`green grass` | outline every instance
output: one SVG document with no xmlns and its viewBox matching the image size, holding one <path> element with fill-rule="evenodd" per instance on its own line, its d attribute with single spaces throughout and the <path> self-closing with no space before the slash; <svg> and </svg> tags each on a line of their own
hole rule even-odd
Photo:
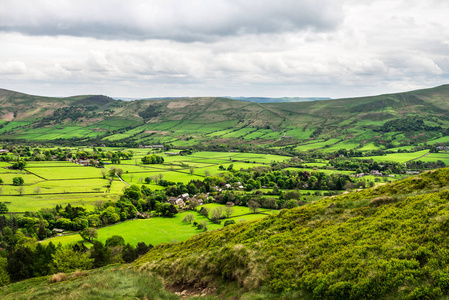
<svg viewBox="0 0 449 300">
<path fill-rule="evenodd" d="M 75 299 L 154 299 L 169 300 L 180 299 L 180 297 L 165 290 L 161 279 L 154 275 L 126 268 L 115 266 L 109 266 L 103 268 L 80 272 L 77 276 L 69 274 L 65 275 L 65 281 L 49 283 L 50 276 L 35 278 L 8 285 L 4 287 L 0 287 L 0 295 L 2 299 L 58 299 L 62 300 Z M 63 278 L 60 274 L 58 278 Z"/>
<path fill-rule="evenodd" d="M 428 162 L 435 162 L 439 160 L 443 161 L 447 167 L 448 165 L 449 167 L 449 153 L 432 153 L 418 160 Z"/>
<path fill-rule="evenodd" d="M 187 213 L 194 213 L 197 223 L 205 220 L 209 223 L 208 230 L 214 230 L 223 227 L 223 224 L 214 224 L 198 213 L 190 211 L 176 214 L 174 218 L 166 218 L 158 217 L 142 220 L 133 220 L 124 222 L 114 225 L 98 229 L 98 240 L 104 242 L 110 237 L 114 235 L 121 235 L 125 240 L 125 242 L 135 245 L 139 242 L 149 243 L 155 245 L 162 243 L 169 243 L 182 241 L 186 240 L 192 236 L 204 232 L 193 225 L 181 222 Z M 234 207 L 235 211 L 233 215 L 238 217 L 231 218 L 238 222 L 242 219 L 248 221 L 264 217 L 266 216 L 262 214 L 250 214 L 249 208 L 245 207 Z M 82 240 L 79 234 L 72 234 L 53 238 L 45 240 L 44 243 L 47 243 L 51 241 L 55 244 L 60 243 L 64 244 L 77 242 Z M 223 205 L 215 204 L 207 204 L 206 207 L 214 208 L 219 206 L 224 207 Z M 265 209 L 260 212 L 270 212 Z M 247 214 L 244 216 L 238 216 L 243 214 Z"/>
<path fill-rule="evenodd" d="M 405 163 L 406 162 L 420 157 L 424 155 L 430 151 L 428 150 L 422 150 L 417 152 L 409 153 L 400 153 L 388 154 L 384 156 L 374 156 L 370 157 L 356 158 L 357 159 L 373 159 L 373 160 L 378 162 L 383 161 L 389 161 L 401 163 Z"/>
<path fill-rule="evenodd" d="M 5 202 L 12 202 L 7 204 L 8 209 L 10 212 L 14 212 L 37 211 L 43 208 L 53 208 L 57 205 L 61 205 L 65 206 L 69 203 L 73 206 L 82 206 L 89 210 L 93 210 L 95 201 L 117 201 L 119 198 L 118 194 L 106 194 L 102 193 L 88 194 L 73 193 L 69 194 L 43 195 L 10 196 L 3 193 L 0 197 L 0 201 Z M 11 195 L 16 195 L 19 193 L 15 192 Z M 29 191 L 33 193 L 33 190 Z"/>
<path fill-rule="evenodd" d="M 437 143 L 448 143 L 449 141 L 449 136 L 443 136 L 443 137 L 430 141 L 428 141 L 428 144 L 433 145 Z"/>
</svg>

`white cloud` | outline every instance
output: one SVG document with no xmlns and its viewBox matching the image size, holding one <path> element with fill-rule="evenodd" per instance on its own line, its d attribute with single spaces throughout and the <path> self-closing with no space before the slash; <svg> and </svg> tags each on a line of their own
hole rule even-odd
<svg viewBox="0 0 449 300">
<path fill-rule="evenodd" d="M 449 76 L 449 19 L 444 15 L 449 9 L 449 3 L 442 1 L 377 0 L 373 1 L 231 1 L 130 1 L 57 1 L 12 1 L 4 0 L 0 6 L 0 71 L 5 87 L 27 92 L 51 95 L 61 95 L 90 93 L 141 97 L 160 96 L 242 95 L 263 96 L 355 96 L 400 91 L 443 84 Z"/>
<path fill-rule="evenodd" d="M 245 1 L 231 0 L 195 0 L 191 1 L 177 0 L 152 1 L 134 0 L 101 0 L 97 1 L 83 0 L 31 0 L 27 1 L 3 0 L 0 12 L 0 30 L 35 35 L 52 35 L 87 36 L 104 39 L 171 39 L 181 41 L 213 40 L 223 36 L 240 35 L 251 33 L 277 33 L 281 32 L 314 29 L 319 31 L 332 29 L 338 25 L 341 19 L 341 7 L 337 1 L 325 0 L 305 0 L 301 1 L 289 0 L 249 0 Z"/>
</svg>

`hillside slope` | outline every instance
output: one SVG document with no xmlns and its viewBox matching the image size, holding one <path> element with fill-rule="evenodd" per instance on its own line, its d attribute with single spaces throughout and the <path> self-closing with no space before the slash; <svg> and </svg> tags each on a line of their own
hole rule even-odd
<svg viewBox="0 0 449 300">
<path fill-rule="evenodd" d="M 2 139 L 16 139 L 41 141 L 68 140 L 80 141 L 99 144 L 170 144 L 176 147 L 199 145 L 249 146 L 276 147 L 289 146 L 302 150 L 301 144 L 309 144 L 305 149 L 328 149 L 361 148 L 368 142 L 379 148 L 415 145 L 448 135 L 449 124 L 449 84 L 435 88 L 403 93 L 357 98 L 288 103 L 254 103 L 213 97 L 155 100 L 118 101 L 105 96 L 80 96 L 64 98 L 54 98 L 34 96 L 4 90 L 0 90 L 0 133 Z"/>
<path fill-rule="evenodd" d="M 220 230 L 202 233 L 180 243 L 160 244 L 130 265 L 114 266 L 89 271 L 55 275 L 52 279 L 65 277 L 62 282 L 52 283 L 51 276 L 36 278 L 16 283 L 0 288 L 0 296 L 5 299 L 46 299 L 51 298 L 66 299 L 81 298 L 85 299 L 116 298 L 177 299 L 178 297 L 162 290 L 162 283 L 153 275 L 158 274 L 163 277 L 166 286 L 175 287 L 180 291 L 214 291 L 220 293 L 219 300 L 232 296 L 236 299 L 301 299 L 447 299 L 449 292 L 449 168 L 429 172 L 397 182 L 339 196 L 331 197 L 254 221 L 234 224 Z M 212 296 L 200 299 L 218 299 Z"/>
<path fill-rule="evenodd" d="M 135 263 L 136 268 L 157 272 L 176 285 L 193 286 L 205 286 L 219 282 L 235 282 L 246 290 L 252 290 L 264 286 L 277 293 L 292 291 L 303 297 L 319 299 L 433 299 L 449 294 L 449 201 L 448 181 L 449 177 L 449 168 L 429 172 L 398 182 L 372 189 L 331 198 L 294 209 L 282 211 L 279 215 L 267 217 L 261 220 L 229 226 L 217 231 L 200 234 L 182 243 L 158 245 Z"/>
</svg>

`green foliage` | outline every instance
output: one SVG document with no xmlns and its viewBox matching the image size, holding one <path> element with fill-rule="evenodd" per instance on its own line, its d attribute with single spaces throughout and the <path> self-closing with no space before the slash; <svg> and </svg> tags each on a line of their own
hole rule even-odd
<svg viewBox="0 0 449 300">
<path fill-rule="evenodd" d="M 120 246 L 124 246 L 125 244 L 124 238 L 123 237 L 118 235 L 116 235 L 109 237 L 106 241 L 105 246 L 109 248 L 112 247 Z"/>
<path fill-rule="evenodd" d="M 93 240 L 94 239 L 98 237 L 98 233 L 96 229 L 94 228 L 86 228 L 83 230 L 79 232 L 80 236 L 85 240 L 92 242 Z"/>
<path fill-rule="evenodd" d="M 22 186 L 24 183 L 24 179 L 21 177 L 14 177 L 13 180 L 13 185 L 16 186 Z"/>
<path fill-rule="evenodd" d="M 1 202 L 0 203 L 0 213 L 6 213 L 8 212 L 8 208 L 6 204 L 7 203 Z"/>
<path fill-rule="evenodd" d="M 0 294 L 3 300 L 22 299 L 149 299 L 172 300 L 180 299 L 180 297 L 172 293 L 165 290 L 164 285 L 160 278 L 155 275 L 119 267 L 107 267 L 90 271 L 76 272 L 71 274 L 62 273 L 50 278 L 57 281 L 49 284 L 49 277 L 42 277 L 17 283 L 0 288 Z"/>
<path fill-rule="evenodd" d="M 76 270 L 81 270 L 90 269 L 93 265 L 94 259 L 90 258 L 90 253 L 88 252 L 82 253 L 84 252 L 74 251 L 71 247 L 65 246 L 67 247 L 61 247 L 57 249 L 55 254 L 52 255 L 55 268 L 58 272 L 72 272 Z"/>
<path fill-rule="evenodd" d="M 10 277 L 7 271 L 7 258 L 3 257 L 0 257 L 0 286 L 2 286 L 6 285 L 10 283 Z"/>
<path fill-rule="evenodd" d="M 141 160 L 142 160 L 142 163 L 147 164 L 162 164 L 164 162 L 164 158 L 162 156 L 156 155 L 153 154 L 153 155 L 144 156 Z"/>
<path fill-rule="evenodd" d="M 448 187 L 449 169 L 440 169 L 394 183 L 337 197 L 329 198 L 288 210 L 283 210 L 278 216 L 272 216 L 256 221 L 227 226 L 220 231 L 210 232 L 193 237 L 182 244 L 159 245 L 136 262 L 136 266 L 154 271 L 170 279 L 188 283 L 194 278 L 202 284 L 219 279 L 234 281 L 249 290 L 266 284 L 274 292 L 299 290 L 318 299 L 438 298 L 448 291 L 447 263 L 449 263 L 449 216 Z"/>
</svg>

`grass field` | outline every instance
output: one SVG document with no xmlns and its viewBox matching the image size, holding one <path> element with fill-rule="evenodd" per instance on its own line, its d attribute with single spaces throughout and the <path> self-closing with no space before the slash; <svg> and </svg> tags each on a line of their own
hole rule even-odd
<svg viewBox="0 0 449 300">
<path fill-rule="evenodd" d="M 94 202 L 100 200 L 117 200 L 127 185 L 115 178 L 109 190 L 107 189 L 109 173 L 104 180 L 102 172 L 114 167 L 122 169 L 123 173 L 122 177 L 127 183 L 141 185 L 144 178 L 162 175 L 162 179 L 175 182 L 182 182 L 186 184 L 193 179 L 202 180 L 207 172 L 212 175 L 220 172 L 219 166 L 223 165 L 226 169 L 231 163 L 238 170 L 261 166 L 277 161 L 283 161 L 290 158 L 283 156 L 233 152 L 198 152 L 188 156 L 170 156 L 164 155 L 165 163 L 154 165 L 143 165 L 140 158 L 154 151 L 151 149 L 131 149 L 136 156 L 129 160 L 122 160 L 122 164 L 107 164 L 105 169 L 81 166 L 71 162 L 49 161 L 29 161 L 24 171 L 5 169 L 10 163 L 0 162 L 0 178 L 5 182 L 0 188 L 0 200 L 7 203 L 10 212 L 36 211 L 42 208 L 54 208 L 57 204 L 64 205 L 69 203 L 92 209 Z M 21 188 L 11 185 L 14 177 L 22 177 L 25 185 Z M 164 188 L 153 183 L 147 186 L 152 190 Z M 118 148 L 106 148 L 102 150 L 118 150 Z M 193 167 L 193 176 L 189 173 Z"/>
<path fill-rule="evenodd" d="M 204 232 L 191 224 L 181 222 L 187 213 L 193 213 L 195 216 L 195 221 L 200 222 L 206 220 L 208 223 L 208 230 L 214 230 L 223 227 L 223 224 L 214 224 L 206 219 L 205 217 L 196 212 L 184 212 L 176 215 L 172 218 L 163 218 L 159 217 L 142 220 L 133 220 L 124 222 L 114 225 L 98 229 L 98 240 L 104 242 L 110 237 L 114 235 L 121 235 L 125 240 L 125 242 L 135 245 L 139 242 L 149 243 L 155 245 L 162 243 L 167 243 L 183 241 L 194 235 Z M 249 221 L 260 218 L 265 217 L 265 214 L 252 214 L 248 207 L 237 207 L 234 207 L 233 219 L 237 222 L 242 221 Z M 77 242 L 82 240 L 79 234 L 72 234 L 53 238 L 45 240 L 43 243 L 48 243 L 51 241 L 55 244 L 60 243 L 64 244 Z M 216 207 L 224 207 L 223 205 L 215 204 L 204 205 L 212 209 Z M 260 212 L 269 213 L 277 213 L 277 211 L 264 209 Z"/>
<path fill-rule="evenodd" d="M 356 158 L 359 159 L 373 159 L 373 161 L 378 161 L 376 162 L 383 161 L 389 161 L 401 163 L 404 163 L 408 161 L 416 159 L 428 153 L 430 151 L 428 150 L 423 150 L 419 151 L 410 153 L 400 153 L 388 154 L 384 156 L 374 156 L 370 157 Z"/>
</svg>

